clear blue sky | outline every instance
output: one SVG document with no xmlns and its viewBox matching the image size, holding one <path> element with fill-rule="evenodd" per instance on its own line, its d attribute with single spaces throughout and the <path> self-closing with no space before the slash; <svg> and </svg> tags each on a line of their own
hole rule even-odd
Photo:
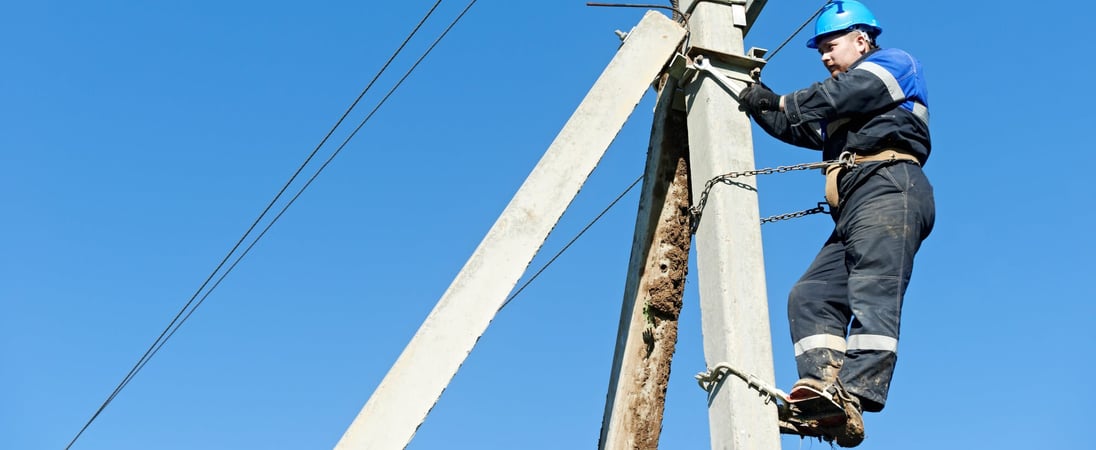
<svg viewBox="0 0 1096 450">
<path fill-rule="evenodd" d="M 6 4 L 0 32 L 4 39 L 0 118 L 0 194 L 5 213 L 0 225 L 0 356 L 0 449 L 60 449 L 73 437 L 430 6 L 432 1 L 368 2 L 65 2 L 44 0 Z M 76 449 L 319 449 L 333 446 L 618 47 L 612 30 L 632 28 L 643 10 L 588 8 L 583 3 L 486 0 L 480 2 L 77 443 Z M 929 77 L 934 153 L 926 169 L 937 191 L 938 226 L 920 253 L 907 300 L 898 369 L 886 412 L 867 416 L 867 449 L 1082 448 L 1092 445 L 1082 426 L 1095 396 L 1091 381 L 1094 334 L 1092 204 L 1092 64 L 1085 55 L 1096 7 L 1089 2 L 876 2 L 870 3 L 885 28 L 881 44 L 905 49 L 922 59 Z M 413 449 L 594 448 L 598 437 L 638 197 L 634 191 L 496 318 L 409 447 Z M 813 217 L 763 227 L 777 382 L 785 388 L 796 379 L 783 307 L 787 292 L 829 232 L 829 218 Z M 653 104 L 648 94 L 531 266 L 538 267 L 642 172 Z M 691 376 L 704 369 L 695 276 L 690 276 L 661 444 L 666 449 L 708 448 L 705 400 Z M 822 197 L 818 175 L 804 172 L 759 180 L 763 216 L 810 207 Z M 800 88 L 826 75 L 801 35 L 770 63 L 764 78 L 778 93 Z M 746 44 L 773 49 L 822 2 L 769 2 Z M 351 119 L 354 125 L 467 2 L 446 2 Z M 759 167 L 815 161 L 819 154 L 783 145 L 754 129 Z M 786 438 L 784 448 L 829 448 L 822 443 Z"/>
</svg>

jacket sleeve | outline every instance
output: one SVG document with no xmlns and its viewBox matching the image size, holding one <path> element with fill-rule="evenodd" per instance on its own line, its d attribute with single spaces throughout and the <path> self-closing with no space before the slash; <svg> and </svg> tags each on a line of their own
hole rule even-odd
<svg viewBox="0 0 1096 450">
<path fill-rule="evenodd" d="M 788 120 L 793 126 L 809 122 L 822 121 L 831 121 L 888 109 L 906 101 L 907 96 L 900 80 L 909 78 L 913 68 L 904 61 L 879 58 L 869 58 L 850 70 L 837 76 L 785 96 L 785 112 Z"/>
<path fill-rule="evenodd" d="M 809 123 L 803 123 L 796 125 L 791 125 L 787 115 L 783 112 L 777 111 L 762 111 L 752 115 L 757 124 L 770 135 L 780 140 L 793 145 L 818 150 L 823 149 L 823 138 L 819 122 Z"/>
</svg>

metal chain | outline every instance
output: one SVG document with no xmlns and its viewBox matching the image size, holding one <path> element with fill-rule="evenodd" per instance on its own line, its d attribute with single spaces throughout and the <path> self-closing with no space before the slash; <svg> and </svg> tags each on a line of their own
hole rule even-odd
<svg viewBox="0 0 1096 450">
<path fill-rule="evenodd" d="M 769 223 L 800 218 L 810 215 L 822 213 L 827 213 L 831 212 L 826 208 L 829 205 L 825 202 L 819 202 L 815 208 L 767 217 L 761 219 L 761 224 Z"/>
<path fill-rule="evenodd" d="M 719 183 L 740 187 L 744 189 L 756 191 L 754 187 L 734 180 L 738 178 L 761 175 L 765 175 L 815 169 L 822 169 L 834 164 L 844 164 L 849 161 L 843 159 L 801 164 L 736 172 L 731 172 L 717 176 L 707 181 L 697 204 L 689 209 L 694 224 L 698 224 L 712 189 Z M 817 208 L 766 218 L 761 221 L 761 224 L 801 217 L 827 211 L 820 204 Z"/>
</svg>

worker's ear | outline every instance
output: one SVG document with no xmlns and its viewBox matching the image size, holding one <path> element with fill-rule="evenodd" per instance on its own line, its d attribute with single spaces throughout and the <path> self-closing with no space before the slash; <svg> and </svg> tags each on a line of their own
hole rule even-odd
<svg viewBox="0 0 1096 450">
<path fill-rule="evenodd" d="M 855 43 L 861 54 L 865 54 L 873 48 L 871 38 L 865 33 L 865 32 L 862 31 L 854 33 L 855 38 Z"/>
</svg>

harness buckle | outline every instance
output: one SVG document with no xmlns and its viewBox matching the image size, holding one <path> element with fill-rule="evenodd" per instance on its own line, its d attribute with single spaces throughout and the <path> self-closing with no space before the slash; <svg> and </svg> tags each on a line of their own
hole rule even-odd
<svg viewBox="0 0 1096 450">
<path fill-rule="evenodd" d="M 850 151 L 843 151 L 837 159 L 838 163 L 844 168 L 849 169 L 856 167 L 856 163 L 857 155 Z"/>
</svg>

